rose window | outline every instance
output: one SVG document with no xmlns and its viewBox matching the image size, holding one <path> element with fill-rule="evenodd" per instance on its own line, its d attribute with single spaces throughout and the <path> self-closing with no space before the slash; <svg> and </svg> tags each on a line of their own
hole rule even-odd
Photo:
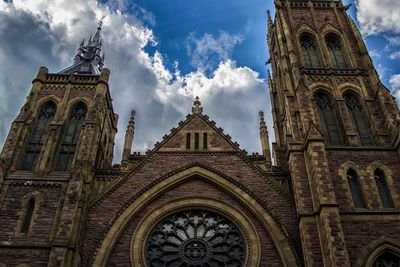
<svg viewBox="0 0 400 267">
<path fill-rule="evenodd" d="M 156 267 L 160 266 L 167 267 L 217 267 L 221 266 L 238 267 L 244 266 L 246 250 L 243 238 L 240 232 L 237 228 L 230 220 L 223 216 L 209 211 L 197 210 L 191 211 L 184 211 L 171 215 L 167 217 L 157 224 L 151 232 L 146 245 L 145 256 L 146 261 L 149 267 Z"/>
</svg>

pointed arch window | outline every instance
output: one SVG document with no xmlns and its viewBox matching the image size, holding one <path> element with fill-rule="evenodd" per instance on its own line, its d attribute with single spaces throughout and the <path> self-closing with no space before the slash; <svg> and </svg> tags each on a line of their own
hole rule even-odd
<svg viewBox="0 0 400 267">
<path fill-rule="evenodd" d="M 332 145 L 339 145 L 343 143 L 343 140 L 340 126 L 339 121 L 335 107 L 330 96 L 323 92 L 317 92 L 315 96 L 315 100 L 317 105 L 318 111 L 319 116 L 322 129 L 327 142 Z"/>
<path fill-rule="evenodd" d="M 31 223 L 35 206 L 35 199 L 33 198 L 31 198 L 28 203 L 26 208 L 21 226 L 20 232 L 23 233 L 27 233 L 29 230 Z"/>
<path fill-rule="evenodd" d="M 304 34 L 300 36 L 300 42 L 302 50 L 305 68 L 320 68 L 321 66 L 320 59 L 319 55 L 317 51 L 317 45 L 314 37 L 308 34 Z"/>
<path fill-rule="evenodd" d="M 69 170 L 73 160 L 78 142 L 82 124 L 85 118 L 87 110 L 86 105 L 82 103 L 77 103 L 72 109 L 70 113 L 66 124 L 64 128 L 63 134 L 57 157 L 55 169 L 59 171 L 65 171 Z"/>
<path fill-rule="evenodd" d="M 390 192 L 384 173 L 379 169 L 377 169 L 374 173 L 374 177 L 377 187 L 382 203 L 385 208 L 394 208 L 394 204 Z"/>
<path fill-rule="evenodd" d="M 23 170 L 32 170 L 35 166 L 43 146 L 48 132 L 49 126 L 54 117 L 56 110 L 56 106 L 54 102 L 50 101 L 43 105 L 39 110 L 36 118 L 33 125 L 32 130 L 21 164 L 20 169 Z"/>
<path fill-rule="evenodd" d="M 348 67 L 347 66 L 344 53 L 344 48 L 343 48 L 341 39 L 338 36 L 331 34 L 325 38 L 325 40 L 329 54 L 331 60 L 332 66 L 332 68 L 337 69 L 345 69 Z"/>
<path fill-rule="evenodd" d="M 352 93 L 348 93 L 344 95 L 344 99 L 348 110 L 349 110 L 351 120 L 355 130 L 357 133 L 362 144 L 365 145 L 370 145 L 374 143 L 373 136 L 371 132 L 369 121 L 366 114 L 362 104 L 360 102 L 359 97 L 358 97 Z"/>
<path fill-rule="evenodd" d="M 387 252 L 382 253 L 376 260 L 372 266 L 375 267 L 395 267 L 400 266 L 400 257 L 387 251 Z"/>
<path fill-rule="evenodd" d="M 347 172 L 347 178 L 352 197 L 355 209 L 356 208 L 366 208 L 366 206 L 364 200 L 360 183 L 360 180 L 358 175 L 353 169 L 349 169 Z"/>
</svg>

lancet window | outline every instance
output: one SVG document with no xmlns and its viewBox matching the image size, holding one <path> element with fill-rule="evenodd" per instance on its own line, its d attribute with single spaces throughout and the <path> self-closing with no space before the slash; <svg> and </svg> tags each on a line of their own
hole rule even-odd
<svg viewBox="0 0 400 267">
<path fill-rule="evenodd" d="M 322 91 L 316 93 L 315 97 L 316 105 L 317 105 L 320 122 L 326 140 L 328 144 L 335 145 L 339 145 L 343 143 L 341 128 L 339 124 L 339 121 L 336 109 L 334 105 L 330 96 Z"/>
<path fill-rule="evenodd" d="M 22 160 L 21 167 L 22 170 L 31 170 L 35 167 L 36 163 L 46 139 L 48 131 L 50 124 L 54 117 L 56 110 L 56 106 L 54 102 L 50 101 L 42 106 L 39 110 L 33 124 L 32 131 L 30 135 L 28 143 L 25 150 L 25 153 Z"/>
<path fill-rule="evenodd" d="M 344 50 L 341 39 L 338 36 L 331 34 L 325 38 L 325 40 L 329 54 L 331 60 L 332 68 L 337 69 L 346 69 L 347 67 L 346 61 L 345 59 Z"/>
<path fill-rule="evenodd" d="M 31 223 L 35 206 L 35 199 L 32 197 L 29 201 L 26 208 L 21 226 L 20 232 L 23 233 L 27 233 L 29 230 Z"/>
<path fill-rule="evenodd" d="M 318 48 L 314 37 L 308 34 L 304 34 L 300 36 L 300 42 L 303 54 L 304 64 L 306 68 L 320 68 L 321 66 L 320 59 L 319 55 L 317 51 Z"/>
<path fill-rule="evenodd" d="M 379 169 L 377 169 L 374 173 L 374 177 L 377 187 L 382 203 L 385 208 L 394 208 L 394 204 L 391 195 L 387 182 L 387 180 L 383 172 Z"/>
<path fill-rule="evenodd" d="M 350 118 L 355 130 L 359 136 L 360 140 L 363 145 L 369 145 L 373 144 L 373 136 L 371 132 L 370 127 L 369 121 L 366 114 L 363 106 L 360 102 L 358 97 L 352 93 L 348 93 L 344 95 L 344 98 L 347 108 L 349 111 Z"/>
<path fill-rule="evenodd" d="M 72 109 L 70 113 L 67 121 L 65 125 L 62 138 L 57 157 L 55 169 L 59 171 L 65 171 L 69 170 L 73 160 L 78 142 L 81 129 L 84 120 L 86 115 L 87 110 L 86 105 L 82 103 L 77 103 Z"/>
<path fill-rule="evenodd" d="M 352 197 L 355 209 L 356 208 L 366 208 L 362 191 L 358 174 L 352 169 L 347 170 L 347 177 L 348 183 Z"/>
</svg>

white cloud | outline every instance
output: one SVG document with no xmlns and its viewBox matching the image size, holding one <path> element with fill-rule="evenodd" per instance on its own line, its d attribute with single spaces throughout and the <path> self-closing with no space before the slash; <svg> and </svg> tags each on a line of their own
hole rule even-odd
<svg viewBox="0 0 400 267">
<path fill-rule="evenodd" d="M 400 36 L 386 36 L 384 37 L 388 40 L 390 45 L 393 46 L 400 46 Z"/>
<path fill-rule="evenodd" d="M 12 121 L 22 105 L 36 71 L 40 65 L 47 66 L 53 73 L 71 65 L 76 49 L 82 38 L 94 33 L 97 21 L 105 15 L 102 33 L 103 37 L 103 50 L 106 54 L 106 66 L 111 70 L 110 88 L 115 110 L 120 116 L 115 153 L 116 159 L 120 158 L 123 137 L 130 112 L 134 108 L 137 112 L 135 142 L 135 150 L 145 151 L 149 148 L 189 113 L 194 96 L 199 95 L 204 105 L 204 111 L 249 151 L 259 151 L 257 114 L 259 110 L 267 108 L 267 96 L 264 82 L 257 73 L 246 67 L 237 67 L 229 57 L 234 46 L 242 41 L 240 36 L 231 36 L 222 32 L 216 39 L 206 35 L 199 39 L 191 39 L 194 45 L 191 55 L 198 55 L 200 61 L 214 55 L 217 63 L 214 69 L 209 69 L 209 75 L 199 62 L 199 70 L 186 74 L 181 74 L 178 61 L 174 63 L 175 69 L 171 71 L 165 66 L 162 54 L 156 51 L 152 56 L 143 49 L 148 45 L 157 46 L 157 41 L 152 30 L 146 26 L 136 13 L 126 13 L 126 0 L 113 0 L 110 5 L 101 5 L 95 0 L 76 0 L 72 6 L 70 0 L 42 0 L 32 1 L 14 0 L 12 4 L 0 3 L 0 67 L 0 144 L 4 141 Z"/>
<path fill-rule="evenodd" d="M 389 57 L 391 57 L 389 58 L 393 60 L 400 59 L 400 51 L 395 52 L 391 53 Z"/>
<path fill-rule="evenodd" d="M 382 56 L 380 52 L 376 50 L 373 50 L 369 51 L 370 56 L 373 58 L 380 58 Z"/>
<path fill-rule="evenodd" d="M 199 39 L 193 32 L 188 36 L 186 46 L 188 54 L 190 58 L 190 62 L 192 66 L 202 70 L 208 71 L 213 69 L 218 62 L 229 59 L 233 50 L 236 45 L 240 44 L 243 40 L 242 35 L 238 34 L 231 35 L 228 33 L 221 31 L 218 36 L 214 36 L 210 34 L 206 33 L 201 37 Z"/>
<path fill-rule="evenodd" d="M 400 32 L 400 1 L 396 0 L 357 0 L 357 17 L 360 23 L 362 32 L 367 35 L 371 35 L 378 34 L 384 32 Z"/>
</svg>

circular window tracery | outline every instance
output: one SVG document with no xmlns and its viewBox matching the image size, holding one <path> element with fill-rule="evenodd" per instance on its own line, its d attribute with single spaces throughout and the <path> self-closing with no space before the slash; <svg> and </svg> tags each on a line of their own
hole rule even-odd
<svg viewBox="0 0 400 267">
<path fill-rule="evenodd" d="M 146 244 L 145 255 L 146 262 L 149 267 L 156 267 L 160 266 L 167 267 L 217 267 L 221 266 L 240 267 L 244 266 L 246 255 L 246 249 L 243 236 L 233 222 L 224 216 L 210 211 L 202 210 L 186 210 L 171 215 L 163 219 L 154 227 L 150 234 Z"/>
</svg>

